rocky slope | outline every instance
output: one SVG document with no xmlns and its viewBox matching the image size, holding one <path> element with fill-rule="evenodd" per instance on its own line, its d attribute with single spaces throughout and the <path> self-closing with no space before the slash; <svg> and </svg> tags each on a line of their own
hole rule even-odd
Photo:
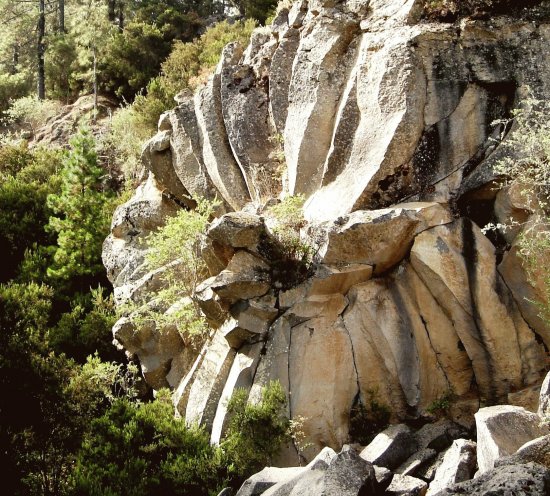
<svg viewBox="0 0 550 496">
<path fill-rule="evenodd" d="M 542 385 L 537 415 L 520 407 L 501 405 L 482 408 L 476 415 L 477 432 L 475 441 L 462 437 L 468 435 L 463 428 L 446 419 L 427 425 L 415 431 L 402 424 L 393 426 L 378 434 L 368 446 L 345 445 L 339 454 L 329 448 L 324 448 L 306 467 L 280 468 L 268 467 L 248 478 L 235 496 L 298 496 L 339 495 L 436 496 L 465 494 L 502 496 L 514 494 L 540 496 L 550 494 L 550 436 L 548 428 L 550 373 Z M 218 496 L 229 496 L 223 492 Z"/>
<path fill-rule="evenodd" d="M 528 220 L 531 212 L 514 188 L 502 187 L 491 169 L 501 152 L 497 143 L 510 129 L 493 121 L 507 117 L 529 88 L 538 98 L 550 95 L 550 60 L 546 55 L 550 32 L 542 6 L 520 18 L 461 19 L 453 24 L 429 21 L 419 0 L 299 1 L 279 13 L 271 27 L 256 30 L 248 47 L 227 45 L 215 74 L 196 95 L 179 94 L 177 107 L 160 118 L 158 134 L 145 145 L 143 160 L 148 175 L 131 200 L 116 211 L 103 256 L 118 302 L 146 303 L 154 290 L 162 285 L 162 269 L 149 273 L 143 263 L 147 247 L 143 240 L 181 207 L 193 208 L 192 195 L 223 199 L 219 218 L 213 222 L 201 247 L 211 275 L 199 288 L 197 296 L 214 332 L 198 356 L 175 326 L 139 325 L 124 316 L 114 327 L 115 341 L 139 359 L 146 380 L 155 388 L 173 387 L 177 411 L 190 422 L 199 421 L 211 430 L 214 443 L 224 434 L 227 400 L 237 386 L 247 389 L 253 402 L 270 379 L 279 379 L 288 394 L 288 416 L 305 418 L 303 430 L 311 445 L 301 453 L 309 461 L 325 446 L 339 450 L 349 439 L 350 414 L 375 395 L 391 409 L 394 421 L 425 417 L 435 401 L 452 394 L 451 417 L 469 427 L 480 404 L 508 402 L 536 409 L 537 389 L 548 366 L 550 330 L 525 299 L 537 299 L 540 289 L 529 284 L 516 253 L 513 232 L 486 237 L 480 227 L 490 220 Z M 278 241 L 271 235 L 265 207 L 280 195 L 305 195 L 303 240 L 316 248 L 316 262 L 308 272 L 294 274 L 281 264 Z M 298 464 L 297 450 L 290 446 L 279 463 Z"/>
</svg>

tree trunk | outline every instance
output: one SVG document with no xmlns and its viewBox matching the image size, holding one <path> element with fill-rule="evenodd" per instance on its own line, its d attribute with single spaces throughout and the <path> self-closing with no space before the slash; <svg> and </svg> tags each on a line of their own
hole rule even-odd
<svg viewBox="0 0 550 496">
<path fill-rule="evenodd" d="M 118 28 L 121 33 L 124 29 L 124 20 L 125 22 L 124 15 L 124 3 L 123 1 L 119 1 L 118 18 Z"/>
<path fill-rule="evenodd" d="M 93 121 L 96 121 L 98 102 L 98 84 L 97 67 L 97 63 L 96 48 L 94 44 L 93 51 L 93 84 L 94 102 Z"/>
<path fill-rule="evenodd" d="M 58 0 L 58 29 L 60 33 L 65 33 L 65 0 Z"/>
<path fill-rule="evenodd" d="M 37 49 L 38 75 L 37 91 L 39 100 L 45 100 L 45 68 L 44 64 L 45 46 L 44 42 L 45 32 L 45 0 L 39 0 L 39 6 L 38 35 Z"/>
<path fill-rule="evenodd" d="M 18 73 L 19 58 L 19 52 L 20 48 L 18 43 L 17 42 L 13 44 L 12 61 L 12 65 L 10 69 L 10 75 L 14 75 Z"/>
<path fill-rule="evenodd" d="M 108 20 L 112 23 L 114 23 L 116 16 L 116 0 L 108 0 Z"/>
</svg>

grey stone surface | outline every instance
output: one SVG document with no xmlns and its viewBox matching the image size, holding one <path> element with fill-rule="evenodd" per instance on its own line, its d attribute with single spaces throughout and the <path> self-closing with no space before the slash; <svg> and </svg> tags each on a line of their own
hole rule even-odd
<svg viewBox="0 0 550 496">
<path fill-rule="evenodd" d="M 486 472 L 479 477 L 475 479 L 453 485 L 437 493 L 437 496 L 467 495 L 472 496 L 480 496 L 484 495 L 499 496 L 519 495 L 526 496 L 542 496 L 550 493 L 550 471 L 546 468 L 540 465 L 533 463 L 528 464 L 510 465 L 494 468 Z"/>
<path fill-rule="evenodd" d="M 388 428 L 376 436 L 370 444 L 364 448 L 360 455 L 364 459 L 376 465 L 391 469 L 395 469 L 413 453 L 415 452 L 417 447 L 416 442 L 409 428 L 403 424 L 398 424 Z"/>
</svg>

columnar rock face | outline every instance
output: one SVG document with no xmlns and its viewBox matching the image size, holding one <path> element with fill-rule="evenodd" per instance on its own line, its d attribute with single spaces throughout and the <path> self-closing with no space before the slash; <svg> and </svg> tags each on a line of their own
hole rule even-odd
<svg viewBox="0 0 550 496">
<path fill-rule="evenodd" d="M 119 302 L 147 303 L 153 291 L 162 287 L 162 268 L 151 272 L 144 263 L 145 238 L 180 207 L 193 208 L 193 195 L 220 199 L 219 218 L 213 221 L 200 246 L 211 277 L 200 283 L 194 296 L 212 328 L 210 338 L 198 353 L 176 331 L 137 324 L 128 315 L 115 326 L 115 340 L 140 360 L 145 376 L 153 387 L 172 386 L 178 413 L 190 422 L 199 422 L 211 429 L 213 442 L 220 442 L 227 426 L 227 402 L 236 388 L 245 388 L 252 403 L 260 400 L 262 387 L 278 379 L 287 395 L 287 416 L 301 420 L 308 446 L 299 453 L 290 445 L 279 463 L 297 464 L 300 456 L 309 461 L 326 445 L 338 451 L 348 440 L 354 412 L 368 410 L 373 398 L 389 410 L 393 421 L 425 418 L 445 397 L 455 421 L 466 423 L 479 405 L 503 402 L 532 393 L 548 368 L 549 329 L 523 297 L 538 298 L 541 289 L 530 285 L 513 246 L 517 230 L 495 246 L 481 229 L 485 221 L 512 214 L 526 222 L 532 212 L 507 190 L 502 192 L 491 168 L 501 152 L 497 141 L 504 129 L 491 123 L 509 116 L 529 85 L 536 96 L 550 96 L 550 59 L 546 56 L 550 35 L 549 12 L 525 10 L 523 18 L 464 19 L 454 24 L 427 22 L 421 0 L 300 1 L 279 13 L 271 27 L 257 30 L 248 49 L 230 43 L 209 82 L 193 96 L 182 96 L 177 107 L 160 118 L 159 133 L 144 148 L 144 161 L 150 174 L 131 200 L 117 210 L 103 256 Z M 288 194 L 306 197 L 300 243 L 312 246 L 313 260 L 306 266 L 278 239 L 269 207 Z M 434 455 L 425 450 L 421 464 Z"/>
</svg>

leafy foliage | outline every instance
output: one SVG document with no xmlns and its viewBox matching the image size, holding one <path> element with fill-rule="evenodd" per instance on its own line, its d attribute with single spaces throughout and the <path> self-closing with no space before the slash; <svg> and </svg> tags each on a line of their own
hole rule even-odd
<svg viewBox="0 0 550 496">
<path fill-rule="evenodd" d="M 230 417 L 227 435 L 221 446 L 229 463 L 228 466 L 230 473 L 242 479 L 266 466 L 272 465 L 274 456 L 279 452 L 282 443 L 290 441 L 290 423 L 283 412 L 286 405 L 286 395 L 279 381 L 272 381 L 262 391 L 262 398 L 259 404 L 248 403 L 248 392 L 241 389 L 235 392 L 228 404 L 228 413 Z"/>
<path fill-rule="evenodd" d="M 41 149 L 31 152 L 24 143 L 6 145 L 0 149 L 0 176 L 2 180 L 0 184 L 0 250 L 4 257 L 4 262 L 0 271 L 0 281 L 6 281 L 15 276 L 17 269 L 23 258 L 25 251 L 30 249 L 37 244 L 47 244 L 53 241 L 52 237 L 44 230 L 44 226 L 48 221 L 51 211 L 45 202 L 48 195 L 59 191 L 59 181 L 55 173 L 57 164 L 60 158 L 60 152 L 54 150 L 48 151 Z"/>
<path fill-rule="evenodd" d="M 548 101 L 541 101 L 531 95 L 523 100 L 521 108 L 514 112 L 514 123 L 511 132 L 500 145 L 506 152 L 495 168 L 495 172 L 503 175 L 519 184 L 525 203 L 533 213 L 519 238 L 519 252 L 531 283 L 542 289 L 542 301 L 536 302 L 540 310 L 540 316 L 550 322 L 550 270 L 546 262 L 550 256 L 550 105 Z M 501 122 L 506 130 L 508 122 Z"/>
<path fill-rule="evenodd" d="M 207 433 L 202 429 L 186 427 L 184 420 L 174 420 L 169 392 L 160 392 L 153 403 L 132 403 L 124 399 L 119 400 L 101 417 L 94 420 L 90 435 L 86 439 L 79 454 L 74 474 L 75 488 L 74 495 L 95 495 L 140 496 L 160 494 L 167 495 L 185 494 L 208 495 L 208 488 L 216 488 L 219 465 Z"/>
<path fill-rule="evenodd" d="M 146 262 L 150 270 L 162 268 L 162 279 L 166 287 L 155 294 L 155 307 L 149 305 L 138 310 L 138 315 L 133 318 L 152 319 L 159 325 L 175 324 L 189 345 L 199 349 L 207 338 L 209 329 L 195 298 L 195 292 L 198 285 L 207 275 L 207 268 L 200 252 L 200 237 L 204 232 L 215 208 L 219 204 L 205 199 L 196 199 L 197 205 L 194 210 L 181 210 L 166 222 L 165 226 L 149 236 L 147 242 L 150 248 L 146 257 Z M 169 307 L 169 311 L 163 312 Z"/>
<path fill-rule="evenodd" d="M 311 274 L 315 252 L 312 246 L 302 240 L 300 230 L 306 224 L 303 213 L 303 206 L 305 199 L 303 195 L 287 196 L 278 204 L 269 208 L 266 213 L 272 220 L 271 231 L 281 246 L 272 248 L 269 256 L 273 270 L 272 279 L 281 289 L 287 289 L 301 282 Z"/>
</svg>

